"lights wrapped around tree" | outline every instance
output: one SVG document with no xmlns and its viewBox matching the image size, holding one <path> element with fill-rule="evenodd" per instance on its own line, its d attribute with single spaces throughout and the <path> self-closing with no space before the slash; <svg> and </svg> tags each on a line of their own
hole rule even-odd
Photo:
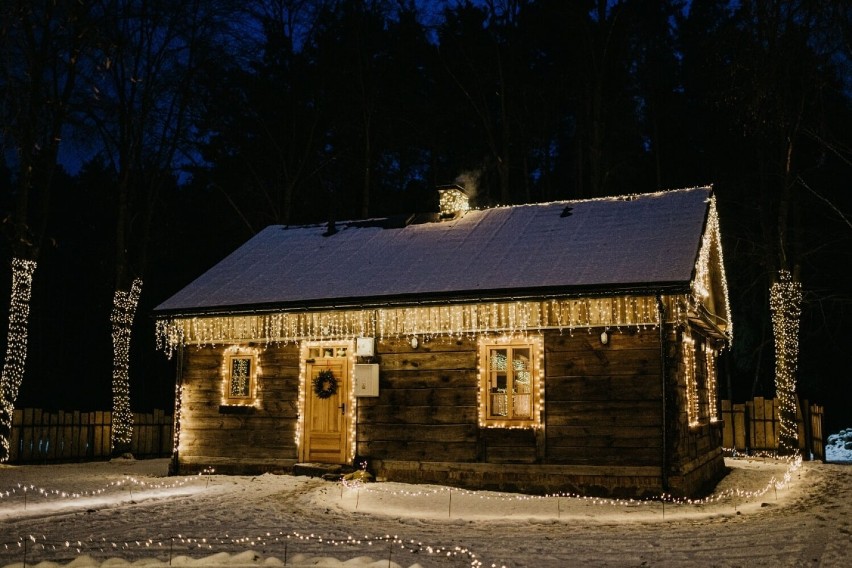
<svg viewBox="0 0 852 568">
<path fill-rule="evenodd" d="M 801 283 L 793 280 L 789 271 L 781 269 L 778 274 L 778 281 L 772 284 L 770 291 L 770 307 L 772 318 L 775 346 L 775 376 L 776 396 L 779 400 L 780 411 L 779 453 L 788 454 L 798 451 L 798 429 L 796 419 L 797 397 L 796 378 L 798 355 L 798 341 L 802 296 Z"/>
<path fill-rule="evenodd" d="M 112 443 L 113 449 L 123 445 L 129 445 L 132 439 L 133 415 L 131 411 L 130 402 L 129 359 L 132 326 L 142 287 L 142 280 L 137 278 L 133 282 L 129 291 L 117 290 L 114 295 L 112 318 L 113 366 L 113 416 Z"/>
<path fill-rule="evenodd" d="M 13 414 L 19 388 L 23 378 L 27 348 L 29 305 L 32 288 L 32 279 L 37 263 L 31 260 L 16 258 L 12 259 L 12 283 L 7 340 L 7 349 L 0 384 L 0 461 L 7 461 L 10 456 L 10 437 Z"/>
</svg>

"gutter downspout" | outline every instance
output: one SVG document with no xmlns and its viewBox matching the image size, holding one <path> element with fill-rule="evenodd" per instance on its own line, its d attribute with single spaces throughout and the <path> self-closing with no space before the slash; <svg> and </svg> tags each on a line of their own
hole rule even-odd
<svg viewBox="0 0 852 568">
<path fill-rule="evenodd" d="M 662 433 L 661 472 L 662 487 L 664 494 L 669 489 L 667 468 L 668 464 L 667 453 L 667 433 L 666 406 L 666 377 L 667 373 L 666 360 L 665 335 L 664 325 L 665 321 L 665 308 L 660 294 L 657 294 L 657 300 L 659 323 L 660 355 L 661 357 L 661 389 Z"/>
</svg>

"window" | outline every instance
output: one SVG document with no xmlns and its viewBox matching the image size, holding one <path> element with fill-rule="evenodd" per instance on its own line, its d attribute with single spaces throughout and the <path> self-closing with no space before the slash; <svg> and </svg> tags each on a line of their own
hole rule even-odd
<svg viewBox="0 0 852 568">
<path fill-rule="evenodd" d="M 480 407 L 481 423 L 486 426 L 503 427 L 531 427 L 539 424 L 539 361 L 541 350 L 540 340 L 532 340 L 526 339 L 518 342 L 482 342 L 481 349 L 482 381 Z"/>
<path fill-rule="evenodd" d="M 234 403 L 253 402 L 255 386 L 256 361 L 254 355 L 228 355 L 227 360 L 226 389 L 226 398 L 229 403 Z"/>
</svg>

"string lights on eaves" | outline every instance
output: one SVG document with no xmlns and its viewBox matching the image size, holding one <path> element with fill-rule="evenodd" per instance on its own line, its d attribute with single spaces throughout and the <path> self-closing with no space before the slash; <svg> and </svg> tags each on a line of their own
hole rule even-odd
<svg viewBox="0 0 852 568">
<path fill-rule="evenodd" d="M 180 345 L 221 345 L 236 342 L 253 341 L 264 345 L 310 341 L 349 340 L 359 337 L 395 338 L 472 337 L 492 333 L 520 335 L 551 329 L 569 333 L 588 332 L 595 328 L 605 328 L 616 331 L 622 328 L 656 328 L 660 325 L 656 299 L 652 296 L 621 296 L 594 298 L 567 298 L 533 301 L 488 302 L 434 306 L 393 307 L 373 309 L 239 315 L 161 319 L 156 322 L 157 345 L 169 355 Z M 667 305 L 666 313 L 676 321 L 685 321 L 687 301 L 681 296 L 668 296 L 663 299 Z"/>
<path fill-rule="evenodd" d="M 733 329 L 728 288 L 723 269 L 724 262 L 722 252 L 719 219 L 715 199 L 711 196 L 707 222 L 708 226 L 703 235 L 698 260 L 695 267 L 695 277 L 693 283 L 691 300 L 696 304 L 704 304 L 710 296 L 713 289 L 713 276 L 717 275 L 719 279 L 719 284 L 723 305 L 719 307 L 721 312 L 719 316 L 725 321 L 725 331 L 729 343 L 733 339 Z M 713 270 L 714 266 L 719 270 Z"/>
<path fill-rule="evenodd" d="M 23 378 L 27 348 L 27 333 L 29 313 L 29 305 L 32 288 L 32 280 L 36 265 L 36 261 L 14 258 L 12 262 L 12 284 L 7 341 L 7 349 L 0 381 L 0 449 L 0 461 L 8 461 L 10 454 L 10 441 L 9 437 L 18 391 Z"/>
</svg>

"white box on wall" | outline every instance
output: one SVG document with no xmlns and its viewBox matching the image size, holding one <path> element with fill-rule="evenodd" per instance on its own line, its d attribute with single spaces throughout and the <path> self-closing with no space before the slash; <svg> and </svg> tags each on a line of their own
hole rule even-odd
<svg viewBox="0 0 852 568">
<path fill-rule="evenodd" d="M 370 357 L 374 356 L 374 348 L 375 342 L 373 337 L 358 337 L 356 340 L 356 355 L 360 357 Z"/>
<path fill-rule="evenodd" d="M 354 380 L 354 395 L 357 397 L 375 397 L 379 396 L 379 364 L 355 364 L 353 372 Z"/>
</svg>

